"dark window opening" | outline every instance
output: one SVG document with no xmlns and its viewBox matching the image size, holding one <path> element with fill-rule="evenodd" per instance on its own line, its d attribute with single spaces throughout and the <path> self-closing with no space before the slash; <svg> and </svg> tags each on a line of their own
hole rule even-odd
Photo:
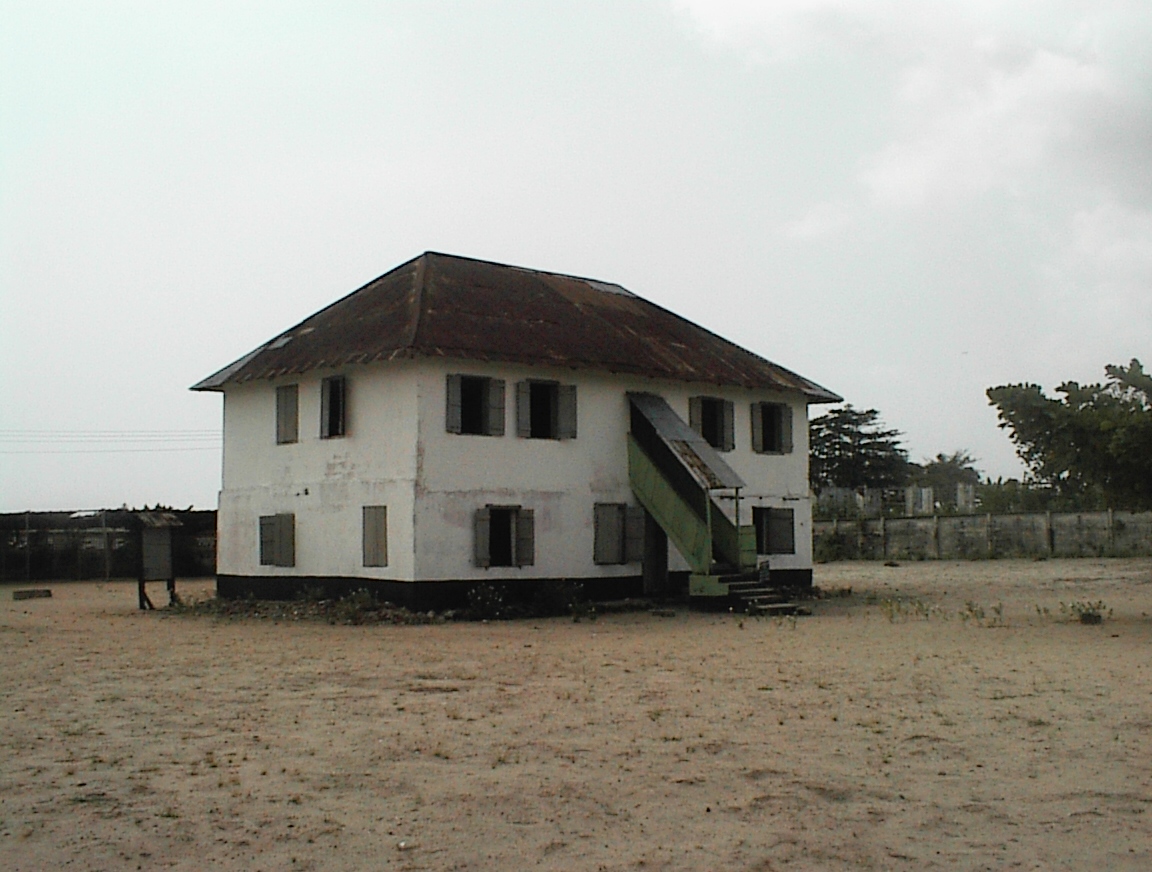
<svg viewBox="0 0 1152 872">
<path fill-rule="evenodd" d="M 553 381 L 528 380 L 516 383 L 516 401 L 517 435 L 524 438 L 564 440 L 576 438 L 577 418 L 576 385 L 563 385 Z"/>
<path fill-rule="evenodd" d="M 762 402 L 751 405 L 753 450 L 758 453 L 788 454 L 792 452 L 792 408 L 786 404 Z"/>
<path fill-rule="evenodd" d="M 760 407 L 762 419 L 763 446 L 762 450 L 766 452 L 777 452 L 782 450 L 782 408 L 779 404 L 763 403 Z"/>
<path fill-rule="evenodd" d="M 557 438 L 558 385 L 554 383 L 532 382 L 530 386 L 530 438 L 547 439 L 553 439 Z"/>
<path fill-rule="evenodd" d="M 517 510 L 513 508 L 491 508 L 490 512 L 489 525 L 489 566 L 514 566 L 514 517 Z"/>
<path fill-rule="evenodd" d="M 343 376 L 325 378 L 322 382 L 321 413 L 321 438 L 328 438 L 345 436 L 346 430 L 347 381 Z"/>
<path fill-rule="evenodd" d="M 464 434 L 485 435 L 489 432 L 488 419 L 488 401 L 489 379 L 481 377 L 463 376 L 460 379 L 460 432 Z"/>
<path fill-rule="evenodd" d="M 795 554 L 794 509 L 753 507 L 753 522 L 756 532 L 758 554 L 766 555 L 775 554 Z"/>
<path fill-rule="evenodd" d="M 733 408 L 733 402 L 717 398 L 700 396 L 691 398 L 689 404 L 690 426 L 703 437 L 708 444 L 719 451 L 729 451 L 734 449 Z"/>
</svg>

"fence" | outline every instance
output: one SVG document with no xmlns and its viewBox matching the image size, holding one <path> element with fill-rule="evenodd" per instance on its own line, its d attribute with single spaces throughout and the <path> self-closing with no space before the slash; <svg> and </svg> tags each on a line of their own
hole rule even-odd
<svg viewBox="0 0 1152 872">
<path fill-rule="evenodd" d="M 1109 512 L 970 515 L 819 521 L 813 522 L 814 552 L 817 561 L 848 559 L 970 559 L 1016 557 L 1152 556 L 1152 512 Z"/>
<path fill-rule="evenodd" d="M 116 511 L 0 514 L 0 582 L 43 580 L 137 578 L 140 571 L 140 524 L 134 511 Z M 182 525 L 173 529 L 173 568 L 178 577 L 202 577 L 215 575 L 216 511 L 175 511 Z"/>
</svg>

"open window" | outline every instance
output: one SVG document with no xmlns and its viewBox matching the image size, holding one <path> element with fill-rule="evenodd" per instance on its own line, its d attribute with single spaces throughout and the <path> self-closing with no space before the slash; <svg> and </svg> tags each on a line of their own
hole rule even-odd
<svg viewBox="0 0 1152 872">
<path fill-rule="evenodd" d="M 482 567 L 504 567 L 534 565 L 534 511 L 516 506 L 497 506 L 489 505 L 478 510 L 474 519 L 475 565 Z"/>
<path fill-rule="evenodd" d="M 517 435 L 523 438 L 563 440 L 577 438 L 577 415 L 576 386 L 545 380 L 529 380 L 516 383 Z"/>
<path fill-rule="evenodd" d="M 386 567 L 388 563 L 387 524 L 387 507 L 382 505 L 362 506 L 362 549 L 363 567 Z"/>
<path fill-rule="evenodd" d="M 794 509 L 784 508 L 753 507 L 753 523 L 756 531 L 757 553 L 762 555 L 779 554 L 795 554 Z"/>
<path fill-rule="evenodd" d="M 289 444 L 298 442 L 298 385 L 293 384 L 276 387 L 276 444 Z"/>
<path fill-rule="evenodd" d="M 505 431 L 505 384 L 503 380 L 477 376 L 450 374 L 447 378 L 447 399 L 446 430 L 451 433 L 477 435 L 503 436 Z"/>
<path fill-rule="evenodd" d="M 735 445 L 734 432 L 734 404 L 730 401 L 708 396 L 696 396 L 689 399 L 689 422 L 692 429 L 701 434 L 707 443 L 719 451 L 732 451 Z"/>
<path fill-rule="evenodd" d="M 787 404 L 764 402 L 751 403 L 752 445 L 756 453 L 783 454 L 791 453 L 793 449 L 792 430 L 792 408 Z"/>
<path fill-rule="evenodd" d="M 259 548 L 260 565 L 288 567 L 295 566 L 294 514 L 287 513 L 268 516 L 260 516 L 259 521 Z"/>
<path fill-rule="evenodd" d="M 320 434 L 321 438 L 334 438 L 346 435 L 347 412 L 347 379 L 343 376 L 333 376 L 322 380 L 321 405 L 321 423 Z"/>
<path fill-rule="evenodd" d="M 640 562 L 643 558 L 643 546 L 645 521 L 643 508 L 619 503 L 596 503 L 594 507 L 594 563 L 603 565 L 622 564 Z"/>
</svg>

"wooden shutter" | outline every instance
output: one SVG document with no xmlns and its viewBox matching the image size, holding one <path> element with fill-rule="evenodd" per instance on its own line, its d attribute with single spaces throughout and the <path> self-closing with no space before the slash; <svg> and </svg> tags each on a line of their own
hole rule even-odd
<svg viewBox="0 0 1152 872">
<path fill-rule="evenodd" d="M 457 374 L 448 374 L 446 384 L 447 403 L 446 410 L 446 432 L 458 434 L 462 432 L 461 376 Z"/>
<path fill-rule="evenodd" d="M 558 394 L 557 439 L 575 439 L 577 435 L 577 385 L 558 385 Z"/>
<path fill-rule="evenodd" d="M 516 382 L 516 414 L 517 436 L 523 438 L 529 438 L 531 434 L 531 384 L 527 381 Z"/>
<path fill-rule="evenodd" d="M 784 404 L 779 407 L 780 412 L 779 417 L 780 424 L 779 445 L 782 453 L 792 453 L 793 449 L 793 410 L 791 405 Z"/>
<path fill-rule="evenodd" d="M 489 379 L 487 383 L 488 388 L 487 405 L 488 417 L 487 426 L 487 434 L 494 436 L 503 436 L 505 432 L 505 381 L 500 379 Z"/>
<path fill-rule="evenodd" d="M 276 390 L 276 443 L 281 444 L 294 443 L 298 441 L 298 384 L 279 386 Z"/>
<path fill-rule="evenodd" d="M 625 510 L 625 538 L 624 563 L 634 563 L 643 561 L 644 551 L 645 511 L 642 506 L 627 506 Z"/>
<path fill-rule="evenodd" d="M 329 430 L 330 424 L 331 400 L 331 384 L 329 379 L 323 379 L 321 383 L 321 401 L 320 434 L 320 438 L 326 438 L 332 435 Z"/>
<path fill-rule="evenodd" d="M 731 401 L 722 401 L 722 451 L 729 451 L 733 450 L 735 445 L 734 428 L 734 403 Z"/>
<path fill-rule="evenodd" d="M 276 565 L 277 551 L 276 545 L 277 537 L 277 516 L 260 516 L 259 521 L 259 565 Z"/>
<path fill-rule="evenodd" d="M 767 533 L 768 545 L 767 552 L 771 554 L 795 554 L 794 509 L 769 509 L 767 521 Z"/>
<path fill-rule="evenodd" d="M 594 563 L 599 564 L 617 564 L 623 562 L 624 541 L 623 536 L 624 532 L 623 505 L 610 503 L 596 503 L 594 507 Z"/>
<path fill-rule="evenodd" d="M 387 535 L 387 506 L 363 506 L 362 541 L 363 563 L 364 567 L 384 567 L 388 565 Z"/>
<path fill-rule="evenodd" d="M 764 412 L 764 403 L 752 403 L 750 407 L 752 438 L 752 448 L 755 453 L 762 453 L 765 451 L 763 426 Z"/>
<path fill-rule="evenodd" d="M 277 539 L 276 547 L 278 558 L 276 565 L 284 567 L 295 567 L 295 558 L 294 513 L 276 515 L 277 527 L 276 535 Z"/>
<path fill-rule="evenodd" d="M 490 566 L 490 510 L 485 507 L 477 510 L 474 520 L 474 561 L 476 566 L 486 568 Z"/>
<path fill-rule="evenodd" d="M 701 434 L 703 433 L 703 397 L 691 397 L 689 400 L 689 424 L 692 430 Z"/>
<path fill-rule="evenodd" d="M 514 563 L 518 566 L 534 565 L 534 511 L 530 509 L 520 509 L 514 514 L 515 534 L 515 546 Z"/>
</svg>

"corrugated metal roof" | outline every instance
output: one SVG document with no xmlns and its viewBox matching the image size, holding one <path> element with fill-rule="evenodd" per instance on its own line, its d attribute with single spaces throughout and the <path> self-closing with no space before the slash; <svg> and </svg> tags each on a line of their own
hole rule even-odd
<svg viewBox="0 0 1152 872">
<path fill-rule="evenodd" d="M 229 385 L 329 368 L 406 358 L 439 357 L 590 369 L 686 382 L 803 392 L 810 403 L 841 401 L 837 395 L 614 284 L 430 252 L 398 267 L 334 303 L 194 386 L 192 390 L 220 390 Z"/>
</svg>

